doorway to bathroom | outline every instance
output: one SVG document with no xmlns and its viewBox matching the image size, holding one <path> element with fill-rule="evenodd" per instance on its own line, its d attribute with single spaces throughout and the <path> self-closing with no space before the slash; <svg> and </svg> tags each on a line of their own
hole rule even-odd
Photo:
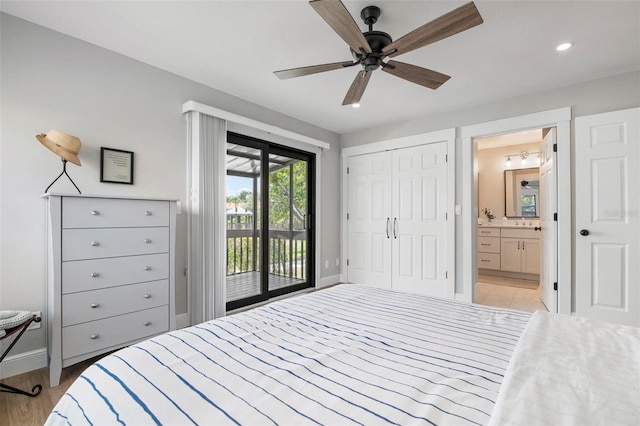
<svg viewBox="0 0 640 426">
<path fill-rule="evenodd" d="M 556 164 L 554 152 L 555 138 L 555 128 L 523 131 L 476 139 L 475 162 L 475 183 L 478 217 L 476 244 L 477 274 L 473 302 L 487 305 L 528 311 L 543 310 L 556 311 L 554 281 L 557 271 L 557 258 L 555 250 L 557 238 L 556 222 L 552 219 L 556 208 Z"/>
</svg>

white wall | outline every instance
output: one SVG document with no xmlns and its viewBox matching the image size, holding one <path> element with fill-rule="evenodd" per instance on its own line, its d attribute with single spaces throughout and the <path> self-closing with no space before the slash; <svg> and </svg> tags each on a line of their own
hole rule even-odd
<svg viewBox="0 0 640 426">
<path fill-rule="evenodd" d="M 640 70 L 619 75 L 552 89 L 542 92 L 477 106 L 467 109 L 412 119 L 392 126 L 386 125 L 340 136 L 342 148 L 368 143 L 399 138 L 444 129 L 482 123 L 565 107 L 572 107 L 572 118 L 592 114 L 640 106 Z M 462 149 L 456 149 L 456 205 L 463 205 L 470 201 L 462 199 Z M 463 247 L 461 220 L 456 220 L 456 259 L 462 259 L 464 251 L 471 249 Z M 456 266 L 456 293 L 463 294 L 462 266 L 459 262 Z M 575 146 L 572 135 L 571 147 L 572 153 Z"/>
<path fill-rule="evenodd" d="M 82 167 L 69 164 L 67 170 L 84 194 L 166 197 L 186 200 L 186 124 L 180 108 L 185 101 L 194 100 L 331 143 L 331 150 L 324 154 L 322 162 L 323 231 L 321 241 L 322 258 L 330 260 L 328 269 L 321 268 L 321 277 L 328 277 L 340 274 L 334 259 L 339 257 L 339 148 L 338 135 L 98 47 L 1 13 L 1 76 L 0 213 L 0 309 L 17 309 L 44 311 L 46 294 L 45 202 L 40 197 L 46 187 L 61 171 L 60 159 L 37 142 L 35 135 L 54 128 L 78 136 L 83 143 L 80 155 Z M 99 154 L 101 146 L 135 151 L 134 186 L 99 183 Z M 176 297 L 178 314 L 186 312 L 186 280 L 183 274 L 186 249 L 186 214 L 178 216 Z M 45 327 L 26 333 L 12 351 L 12 355 L 45 347 Z M 50 189 L 56 192 L 74 192 L 72 185 L 65 182 Z"/>
</svg>

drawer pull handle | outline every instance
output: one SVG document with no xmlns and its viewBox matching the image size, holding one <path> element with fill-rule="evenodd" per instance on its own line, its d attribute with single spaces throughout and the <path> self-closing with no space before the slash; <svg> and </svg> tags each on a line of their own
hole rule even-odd
<svg viewBox="0 0 640 426">
<path fill-rule="evenodd" d="M 96 272 L 92 272 L 90 275 L 90 276 L 96 278 L 94 277 L 99 277 L 100 274 Z"/>
<path fill-rule="evenodd" d="M 480 244 L 483 246 L 489 246 L 492 244 L 482 243 Z"/>
<path fill-rule="evenodd" d="M 151 298 L 151 295 L 149 294 L 144 294 L 144 298 L 149 299 L 147 298 Z"/>
<path fill-rule="evenodd" d="M 147 321 L 143 323 L 145 324 L 143 325 L 147 326 L 151 325 L 151 322 L 149 321 Z"/>
<path fill-rule="evenodd" d="M 152 214 L 152 212 L 150 211 L 146 211 L 144 212 L 145 216 L 151 216 Z"/>
<path fill-rule="evenodd" d="M 89 306 L 92 308 L 94 308 L 94 309 L 99 307 L 99 304 L 97 303 L 93 303 Z"/>
<path fill-rule="evenodd" d="M 484 259 L 482 259 L 481 262 L 489 263 L 491 261 Z"/>
<path fill-rule="evenodd" d="M 150 271 L 152 269 L 151 266 L 145 266 L 144 269 L 146 271 Z"/>
<path fill-rule="evenodd" d="M 92 241 L 91 244 L 91 246 L 96 247 L 100 245 L 99 242 L 95 241 Z"/>
<path fill-rule="evenodd" d="M 99 334 L 93 334 L 89 337 L 93 340 L 95 340 L 99 338 Z"/>
<path fill-rule="evenodd" d="M 100 214 L 100 212 L 96 210 L 91 210 L 91 214 L 95 216 L 101 215 Z"/>
<path fill-rule="evenodd" d="M 149 244 L 153 241 L 150 239 L 145 239 L 144 242 L 148 244 Z"/>
</svg>

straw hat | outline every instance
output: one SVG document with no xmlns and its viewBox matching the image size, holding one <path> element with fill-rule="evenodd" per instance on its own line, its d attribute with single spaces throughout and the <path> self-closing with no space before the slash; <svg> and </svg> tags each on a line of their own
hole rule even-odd
<svg viewBox="0 0 640 426">
<path fill-rule="evenodd" d="M 78 154 L 81 147 L 81 143 L 79 138 L 54 129 L 52 129 L 46 134 L 35 135 L 38 141 L 47 148 L 61 157 L 81 167 L 81 163 Z"/>
</svg>

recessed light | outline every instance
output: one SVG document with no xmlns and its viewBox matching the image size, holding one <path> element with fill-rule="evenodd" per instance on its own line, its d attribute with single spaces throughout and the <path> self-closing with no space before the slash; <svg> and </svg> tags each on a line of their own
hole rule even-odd
<svg viewBox="0 0 640 426">
<path fill-rule="evenodd" d="M 567 50 L 573 46 L 573 43 L 569 42 L 567 42 L 565 43 L 559 44 L 556 48 L 557 51 L 563 51 Z"/>
<path fill-rule="evenodd" d="M 354 108 L 359 108 L 360 106 L 360 104 L 359 103 L 355 103 L 350 105 Z"/>
</svg>

